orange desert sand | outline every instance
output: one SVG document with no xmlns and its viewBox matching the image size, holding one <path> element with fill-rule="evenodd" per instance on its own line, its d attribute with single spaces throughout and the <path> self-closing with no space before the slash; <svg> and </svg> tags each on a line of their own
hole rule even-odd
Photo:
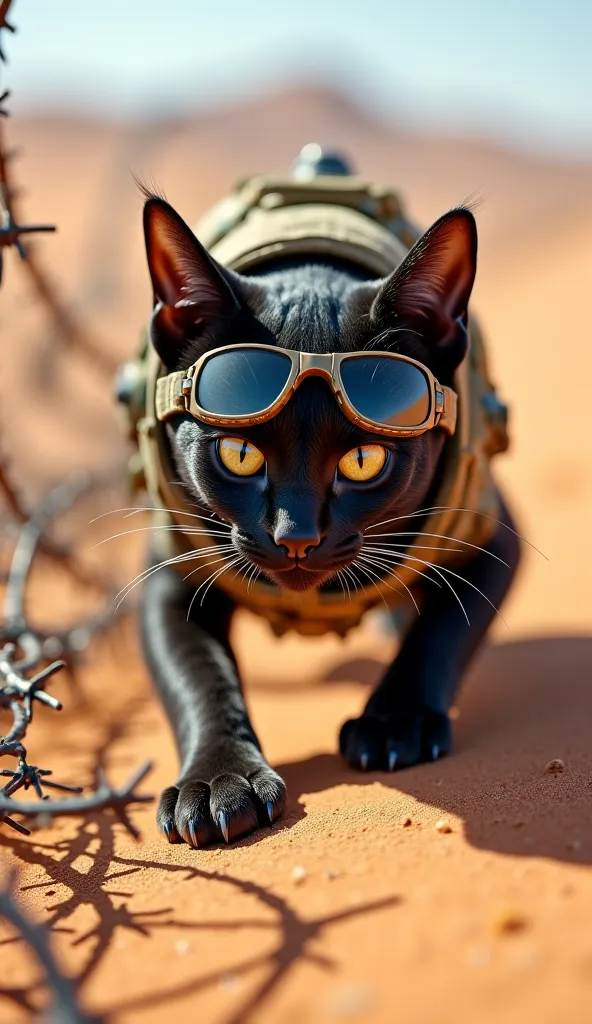
<svg viewBox="0 0 592 1024">
<path fill-rule="evenodd" d="M 192 220 L 243 172 L 285 168 L 302 143 L 316 139 L 347 148 L 363 173 L 400 186 L 413 216 L 424 225 L 471 193 L 480 193 L 481 263 L 474 303 L 492 340 L 494 374 L 512 407 L 513 450 L 497 464 L 524 534 L 547 558 L 528 548 L 520 578 L 490 639 L 465 681 L 455 720 L 456 749 L 450 759 L 392 775 L 352 773 L 335 754 L 341 721 L 357 712 L 394 648 L 377 615 L 345 640 L 272 639 L 263 623 L 241 614 L 234 629 L 250 707 L 267 755 L 287 781 L 291 801 L 284 821 L 237 844 L 200 851 L 165 843 L 156 832 L 152 806 L 131 810 L 143 837 L 137 843 L 107 815 L 63 821 L 26 839 L 5 828 L 0 832 L 1 868 L 18 868 L 18 895 L 32 916 L 50 925 L 53 947 L 67 973 L 80 979 L 83 1006 L 120 1023 L 198 1020 L 208 1024 L 375 1022 L 587 1024 L 592 1018 L 592 575 L 591 571 L 592 467 L 590 444 L 592 193 L 590 166 L 555 163 L 478 142 L 415 136 L 373 122 L 331 94 L 301 90 L 204 117 L 134 128 L 49 116 L 14 123 L 12 139 L 26 147 L 20 170 L 28 219 L 57 221 L 59 234 L 40 243 L 46 264 L 79 311 L 119 359 L 133 353 L 150 298 L 140 234 L 140 205 L 128 169 L 157 180 L 183 215 Z M 1 422 L 4 449 L 15 454 L 18 481 L 34 496 L 74 465 L 100 466 L 125 458 L 124 443 L 110 403 L 110 385 L 78 355 L 52 354 L 52 333 L 15 261 L 8 259 L 2 293 Z M 117 783 L 148 757 L 155 765 L 142 790 L 155 794 L 176 777 L 175 749 L 137 650 L 132 621 L 112 641 L 100 640 L 91 649 L 81 676 L 87 703 L 78 706 L 61 678 L 51 688 L 67 705 L 59 717 L 41 708 L 27 738 L 32 762 L 53 767 L 57 780 L 91 783 L 98 760 Z M 5 1023 L 27 1021 L 46 998 L 37 965 L 23 954 L 23 942 L 1 923 L 0 1018 Z M 30 608 L 47 622 L 53 615 L 52 581 L 42 577 Z M 30 402 L 22 403 L 25 377 L 30 384 Z"/>
</svg>

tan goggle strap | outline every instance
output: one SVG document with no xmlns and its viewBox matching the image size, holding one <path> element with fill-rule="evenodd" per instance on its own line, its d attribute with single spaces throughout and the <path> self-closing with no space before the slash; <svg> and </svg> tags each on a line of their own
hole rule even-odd
<svg viewBox="0 0 592 1024">
<path fill-rule="evenodd" d="M 157 380 L 155 402 L 157 420 L 166 422 L 171 416 L 181 414 L 186 411 L 185 399 L 182 386 L 188 372 L 183 370 L 171 373 Z"/>
<path fill-rule="evenodd" d="M 441 390 L 436 392 L 436 410 L 439 415 L 435 425 L 447 433 L 452 436 L 455 432 L 456 428 L 458 407 L 458 397 L 456 392 L 451 388 L 444 386 L 440 386 Z"/>
</svg>

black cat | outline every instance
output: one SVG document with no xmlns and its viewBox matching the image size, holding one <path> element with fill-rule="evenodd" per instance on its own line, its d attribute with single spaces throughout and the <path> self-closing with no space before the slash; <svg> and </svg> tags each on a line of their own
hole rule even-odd
<svg viewBox="0 0 592 1024">
<path fill-rule="evenodd" d="M 213 544 L 220 543 L 220 562 L 256 571 L 277 587 L 304 592 L 312 588 L 359 587 L 386 580 L 405 559 L 388 545 L 368 547 L 369 531 L 377 524 L 406 540 L 421 528 L 423 510 L 431 510 L 441 481 L 446 435 L 437 427 L 413 437 L 381 436 L 347 419 L 325 379 L 305 378 L 277 416 L 239 431 L 209 425 L 184 412 L 170 418 L 166 429 L 176 470 L 196 513 L 214 514 Z M 175 211 L 161 197 L 147 197 L 144 214 L 147 254 L 156 302 L 151 325 L 151 341 L 168 372 L 189 368 L 203 353 L 222 346 L 250 343 L 314 353 L 336 353 L 381 349 L 413 358 L 429 368 L 441 384 L 450 387 L 467 351 L 467 308 L 476 272 L 477 236 L 473 214 L 466 208 L 457 208 L 438 219 L 389 278 L 372 281 L 364 270 L 331 256 L 276 259 L 249 275 L 230 271 L 215 262 Z M 247 713 L 228 630 L 236 604 L 224 589 L 212 584 L 202 605 L 192 599 L 196 590 L 172 568 L 164 568 L 148 577 L 143 594 L 143 642 L 149 665 L 175 732 L 181 761 L 180 779 L 162 793 L 157 822 L 171 842 L 181 839 L 196 847 L 222 838 L 229 842 L 281 816 L 286 798 L 284 782 L 267 763 Z M 429 555 L 417 557 L 412 598 L 421 605 L 397 655 L 359 718 L 346 722 L 340 733 L 340 749 L 352 768 L 394 770 L 450 752 L 449 710 L 462 675 L 511 583 L 519 561 L 519 545 L 509 514 L 500 498 L 500 519 L 483 546 L 461 546 L 452 586 L 443 584 L 443 571 L 430 567 Z"/>
</svg>

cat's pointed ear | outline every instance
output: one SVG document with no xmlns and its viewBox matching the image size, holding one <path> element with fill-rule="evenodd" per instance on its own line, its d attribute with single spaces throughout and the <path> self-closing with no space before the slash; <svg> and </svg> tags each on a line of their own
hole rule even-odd
<svg viewBox="0 0 592 1024">
<path fill-rule="evenodd" d="M 155 307 L 151 330 L 153 343 L 166 364 L 174 364 L 181 348 L 200 328 L 220 318 L 230 316 L 239 311 L 239 303 L 223 271 L 198 240 L 188 226 L 172 207 L 160 197 L 150 196 L 145 203 L 143 219 L 147 258 L 154 294 Z"/>
<path fill-rule="evenodd" d="M 477 233 L 475 220 L 471 211 L 463 207 L 450 211 L 435 222 L 410 251 L 403 262 L 382 285 L 372 305 L 371 319 L 381 326 L 396 322 L 403 327 L 408 326 L 419 334 L 426 345 L 437 350 L 441 357 L 456 366 L 464 356 L 467 344 L 465 328 L 468 304 L 475 278 L 477 259 Z"/>
</svg>

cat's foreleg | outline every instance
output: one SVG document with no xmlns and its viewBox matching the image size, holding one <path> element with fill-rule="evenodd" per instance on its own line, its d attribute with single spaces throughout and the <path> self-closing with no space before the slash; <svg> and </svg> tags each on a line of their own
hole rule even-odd
<svg viewBox="0 0 592 1024">
<path fill-rule="evenodd" d="M 396 658 L 371 696 L 361 717 L 347 721 L 340 732 L 340 749 L 353 768 L 394 770 L 427 760 L 434 760 L 450 752 L 451 732 L 448 713 L 466 667 L 485 635 L 514 578 L 520 558 L 520 545 L 511 516 L 504 506 L 501 524 L 482 552 L 454 571 L 467 582 L 449 575 L 449 580 L 465 608 L 469 623 L 450 587 L 437 575 L 432 576 L 441 586 L 424 585 L 421 613 L 414 622 Z"/>
<path fill-rule="evenodd" d="M 237 667 L 228 636 L 233 607 L 221 593 L 211 588 L 202 608 L 196 600 L 187 619 L 193 592 L 172 569 L 161 569 L 146 581 L 142 604 L 142 635 L 144 651 L 155 683 L 173 728 L 180 759 L 180 774 L 177 782 L 162 793 L 157 812 L 158 825 L 171 841 L 181 838 L 195 847 L 223 838 L 230 841 L 276 819 L 283 811 L 286 793 L 283 781 L 267 764 L 249 719 L 241 688 Z"/>
</svg>

